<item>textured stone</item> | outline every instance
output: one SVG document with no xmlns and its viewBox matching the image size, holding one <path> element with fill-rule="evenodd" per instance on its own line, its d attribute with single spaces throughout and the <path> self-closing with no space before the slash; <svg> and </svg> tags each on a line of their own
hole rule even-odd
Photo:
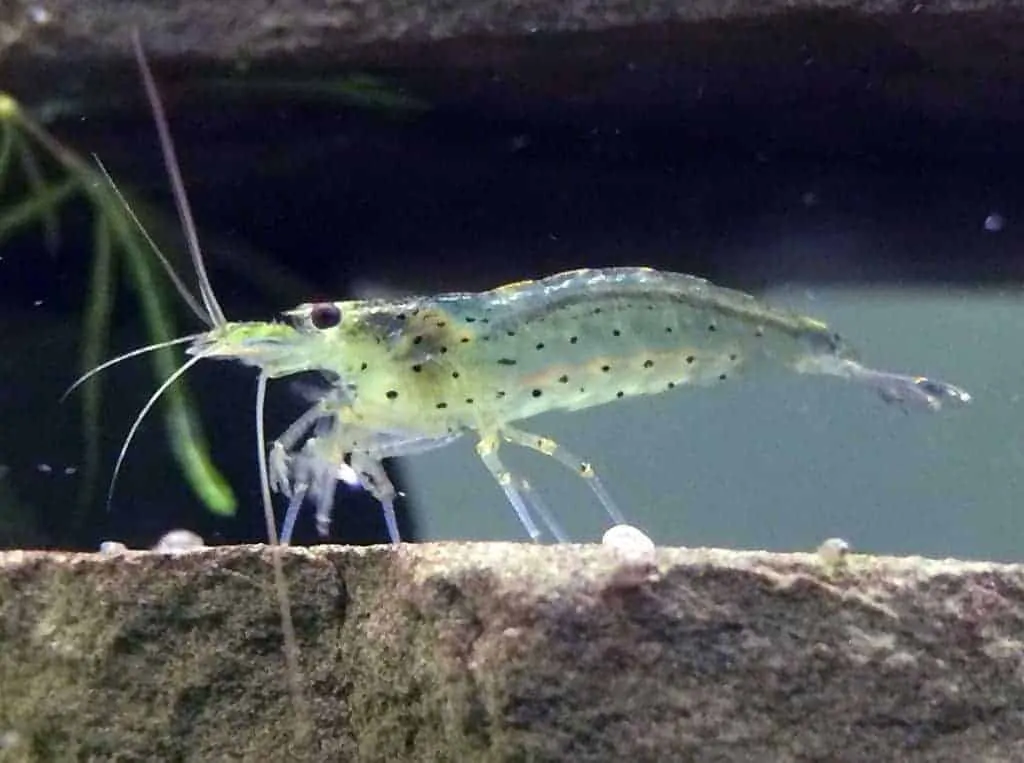
<svg viewBox="0 0 1024 763">
<path fill-rule="evenodd" d="M 211 3 L 200 0 L 148 1 L 128 4 L 106 0 L 81 4 L 73 0 L 14 0 L 4 5 L 0 39 L 8 47 L 48 42 L 55 55 L 62 44 L 78 44 L 103 56 L 130 57 L 129 32 L 136 27 L 144 31 L 154 49 L 214 60 L 262 59 L 320 49 L 342 59 L 361 47 L 391 43 L 426 43 L 483 36 L 501 37 L 580 32 L 671 24 L 704 24 L 816 14 L 885 21 L 904 19 L 904 26 L 925 29 L 952 15 L 971 22 L 982 16 L 1019 20 L 1024 8 L 1022 0 L 927 0 L 921 3 L 904 0 L 686 0 L 578 0 L 553 4 L 547 0 L 445 0 L 437 3 L 420 0 L 340 0 L 328 3 L 311 0 L 285 0 L 273 3 L 257 0 Z"/>
<path fill-rule="evenodd" d="M 77 99 L 102 100 L 112 89 L 137 87 L 130 47 L 131 29 L 140 28 L 152 57 L 204 68 L 257 67 L 308 79 L 343 68 L 384 67 L 421 96 L 435 100 L 479 100 L 524 109 L 554 102 L 571 109 L 594 104 L 676 108 L 686 114 L 746 107 L 753 110 L 786 109 L 778 118 L 801 119 L 800 133 L 834 129 L 835 111 L 863 113 L 864 123 L 909 118 L 1009 120 L 1024 114 L 1024 2 L 1020 0 L 871 0 L 581 0 L 553 3 L 548 0 L 422 2 L 418 0 L 306 0 L 211 2 L 195 0 L 124 2 L 64 0 L 12 0 L 0 6 L 0 48 L 5 70 L 4 87 L 23 99 L 48 98 L 50 111 Z"/>
<path fill-rule="evenodd" d="M 303 718 L 312 722 L 313 738 L 295 743 L 295 707 L 289 693 L 268 549 L 261 547 L 224 547 L 168 556 L 139 552 L 110 557 L 36 552 L 0 553 L 0 737 L 11 759 L 458 761 L 803 761 L 1008 761 L 1024 759 L 1024 566 L 852 556 L 836 571 L 814 556 L 661 548 L 653 565 L 630 563 L 602 547 L 499 544 L 424 544 L 398 549 L 324 547 L 283 551 L 302 657 Z"/>
</svg>

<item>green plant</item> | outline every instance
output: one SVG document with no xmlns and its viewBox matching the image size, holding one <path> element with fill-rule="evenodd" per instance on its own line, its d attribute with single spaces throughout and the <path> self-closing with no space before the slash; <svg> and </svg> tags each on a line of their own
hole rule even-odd
<svg viewBox="0 0 1024 763">
<path fill-rule="evenodd" d="M 137 298 L 150 340 L 156 344 L 176 337 L 172 314 L 165 303 L 163 286 L 154 275 L 154 258 L 145 237 L 131 220 L 120 197 L 104 175 L 56 139 L 37 122 L 10 96 L 0 91 L 0 197 L 0 244 L 27 226 L 41 225 L 48 247 L 56 248 L 62 207 L 73 197 L 84 198 L 91 210 L 93 234 L 93 256 L 81 354 L 83 373 L 99 365 L 106 350 L 118 266 L 122 266 Z M 212 462 L 195 409 L 184 384 L 177 384 L 164 395 L 164 422 L 172 452 L 192 489 L 210 510 L 219 514 L 233 514 L 237 505 L 232 490 Z M 83 461 L 84 499 L 94 492 L 97 477 L 102 388 L 96 376 L 83 384 L 82 407 L 86 446 Z M 150 356 L 156 376 L 163 379 L 177 367 L 179 360 L 173 347 L 154 351 Z"/>
</svg>

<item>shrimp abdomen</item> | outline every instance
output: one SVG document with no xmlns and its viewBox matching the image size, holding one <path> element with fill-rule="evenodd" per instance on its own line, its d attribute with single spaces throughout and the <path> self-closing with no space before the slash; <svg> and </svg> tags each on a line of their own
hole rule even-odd
<svg viewBox="0 0 1024 763">
<path fill-rule="evenodd" d="M 659 393 L 686 384 L 718 384 L 745 368 L 770 363 L 793 367 L 809 354 L 844 352 L 833 334 L 820 322 L 767 307 L 748 295 L 715 286 L 701 279 L 642 268 L 616 268 L 604 270 L 582 270 L 506 286 L 480 294 L 444 295 L 436 301 L 471 340 L 447 348 L 446 363 L 457 370 L 467 393 L 455 400 L 472 399 L 477 416 L 507 422 L 555 409 L 576 410 L 631 396 Z"/>
</svg>

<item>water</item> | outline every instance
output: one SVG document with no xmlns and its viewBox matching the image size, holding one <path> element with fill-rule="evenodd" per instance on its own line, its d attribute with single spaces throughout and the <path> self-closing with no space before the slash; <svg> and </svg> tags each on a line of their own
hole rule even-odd
<svg viewBox="0 0 1024 763">
<path fill-rule="evenodd" d="M 597 130 L 582 116 L 564 122 L 450 110 L 400 122 L 364 114 L 283 108 L 274 120 L 184 110 L 171 114 L 193 203 L 211 255 L 215 285 L 230 317 L 266 317 L 301 300 L 344 297 L 356 283 L 397 291 L 476 289 L 573 267 L 642 264 L 705 275 L 724 285 L 750 289 L 833 323 L 875 367 L 934 375 L 969 389 L 976 401 L 965 410 L 904 415 L 862 389 L 829 379 L 747 380 L 715 390 L 690 390 L 526 424 L 591 459 L 631 518 L 661 543 L 810 549 L 829 536 L 844 536 L 858 551 L 1022 559 L 1020 393 L 1024 357 L 1021 353 L 1024 199 L 1014 165 L 1019 147 L 931 141 L 927 153 L 861 151 L 851 142 L 828 149 L 757 143 L 757 132 L 771 121 L 726 124 L 731 139 L 699 140 L 669 113 L 617 131 L 614 113 L 602 112 Z M 59 250 L 51 258 L 33 235 L 0 249 L 0 369 L 2 542 L 95 548 L 103 538 L 148 546 L 173 527 L 188 527 L 212 544 L 261 539 L 252 426 L 253 375 L 228 364 L 207 364 L 189 378 L 216 461 L 240 496 L 239 517 L 221 520 L 202 510 L 171 460 L 155 417 L 130 450 L 110 513 L 102 508 L 105 480 L 77 526 L 73 514 L 82 481 L 82 444 L 76 402 L 56 403 L 78 371 L 79 315 L 88 286 L 89 230 L 81 209 L 67 223 Z M 519 539 L 524 534 L 467 442 L 392 466 L 420 538 Z M 121 182 L 158 195 L 165 182 L 156 154 L 137 147 L 153 135 L 144 117 L 60 132 L 82 150 L 99 152 Z M 604 529 L 602 511 L 581 483 L 545 460 L 509 451 L 508 461 L 532 477 L 575 538 L 597 541 Z M 133 414 L 156 385 L 144 360 L 108 374 L 100 465 L 105 479 Z M 335 514 L 338 539 L 384 538 L 372 501 L 348 492 Z M 145 342 L 131 291 L 119 290 L 110 353 Z M 267 430 L 279 432 L 303 403 L 278 383 Z M 315 543 L 311 517 L 299 521 L 298 540 Z M 277 279 L 271 266 L 285 270 L 294 280 Z"/>
</svg>

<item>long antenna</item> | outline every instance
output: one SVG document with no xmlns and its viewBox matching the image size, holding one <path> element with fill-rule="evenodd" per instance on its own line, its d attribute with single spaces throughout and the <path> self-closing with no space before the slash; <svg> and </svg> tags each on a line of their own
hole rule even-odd
<svg viewBox="0 0 1024 763">
<path fill-rule="evenodd" d="M 87 380 L 104 370 L 129 359 L 161 349 L 190 342 L 200 338 L 204 334 L 193 334 L 141 347 L 112 358 L 93 368 L 79 377 L 64 393 L 61 398 L 61 403 L 77 388 Z"/>
<path fill-rule="evenodd" d="M 146 59 L 138 29 L 134 29 L 132 35 L 133 46 L 136 59 L 141 72 L 148 99 L 154 116 L 165 166 L 170 178 L 173 195 L 197 276 L 201 299 L 215 325 L 219 327 L 227 323 L 225 316 L 215 296 L 204 262 L 198 238 L 165 113 L 153 76 Z"/>
<path fill-rule="evenodd" d="M 213 319 L 195 299 L 160 248 L 153 239 L 124 196 L 103 163 L 97 155 L 93 153 L 93 159 L 116 197 L 142 237 L 150 248 L 156 255 L 170 278 L 176 290 L 196 316 L 204 323 L 210 327 L 214 327 Z"/>
<path fill-rule="evenodd" d="M 276 529 L 276 522 L 270 494 L 264 421 L 267 382 L 268 378 L 265 372 L 261 372 L 258 379 L 256 395 L 256 427 L 257 453 L 262 501 L 277 593 L 284 640 L 284 648 L 293 705 L 296 715 L 296 736 L 299 743 L 304 744 L 309 740 L 310 730 L 303 686 L 298 642 L 291 613 L 290 597 L 283 567 L 282 550 Z"/>
<path fill-rule="evenodd" d="M 171 386 L 192 367 L 205 358 L 213 353 L 213 349 L 206 352 L 198 354 L 188 360 L 184 363 L 169 376 L 165 380 L 151 396 L 138 414 L 125 438 L 118 456 L 109 486 L 107 497 L 107 509 L 110 510 L 115 485 L 121 470 L 128 449 L 144 419 L 166 390 Z"/>
</svg>

